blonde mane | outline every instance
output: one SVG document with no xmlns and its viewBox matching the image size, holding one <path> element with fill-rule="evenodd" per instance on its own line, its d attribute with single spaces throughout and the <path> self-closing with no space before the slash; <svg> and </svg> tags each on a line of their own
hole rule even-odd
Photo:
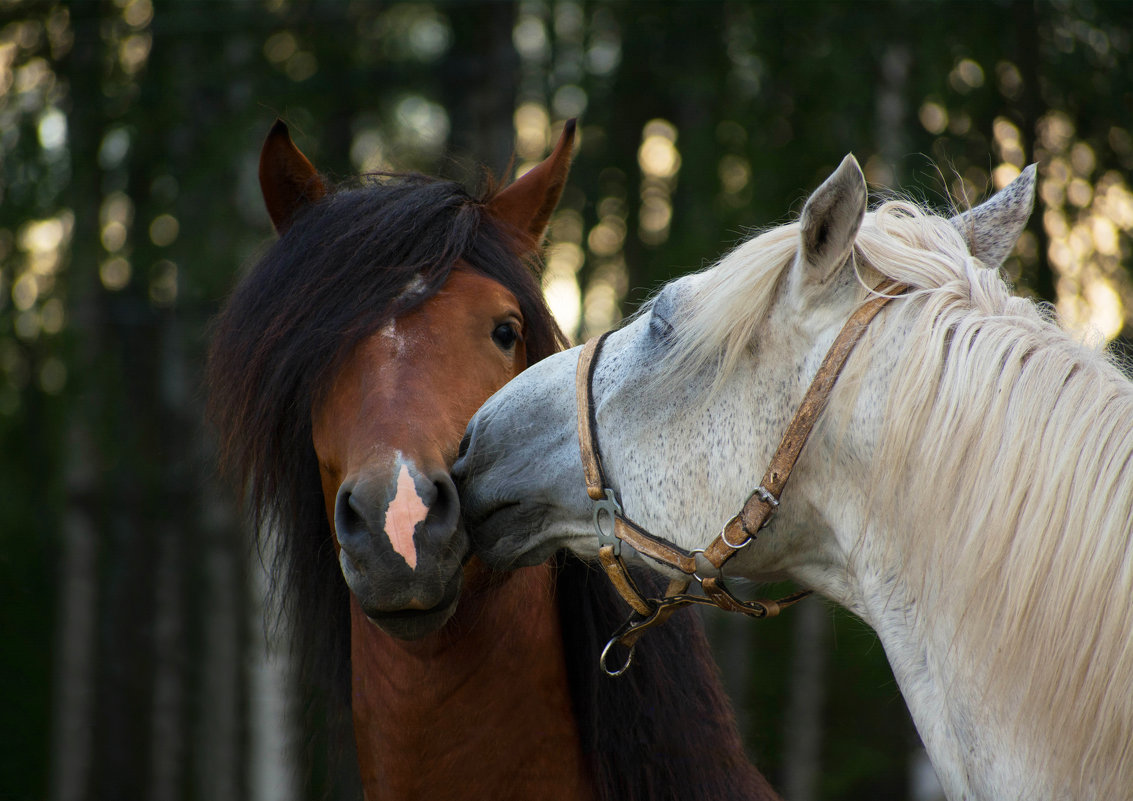
<svg viewBox="0 0 1133 801">
<path fill-rule="evenodd" d="M 948 221 L 907 202 L 893 201 L 867 214 L 854 246 L 858 269 L 868 267 L 913 287 L 912 297 L 892 306 L 855 357 L 856 371 L 868 369 L 872 351 L 886 341 L 885 331 L 905 331 L 904 355 L 894 369 L 867 498 L 871 530 L 898 536 L 907 578 L 921 606 L 939 604 L 961 611 L 953 648 L 1017 735 L 1035 745 L 1036 766 L 1073 797 L 1118 798 L 1133 787 L 1133 386 L 1104 353 L 1084 346 L 1059 329 L 1048 309 L 1011 294 L 1001 276 L 971 256 L 963 238 Z M 663 369 L 667 380 L 683 380 L 705 369 L 713 370 L 718 387 L 742 362 L 796 252 L 800 228 L 794 222 L 751 239 L 694 280 Z"/>
<path fill-rule="evenodd" d="M 973 672 L 984 677 L 985 698 L 1013 711 L 1016 732 L 1048 741 L 1054 750 L 1041 766 L 1075 797 L 1118 798 L 1133 788 L 1133 388 L 1105 355 L 1074 340 L 1039 305 L 1012 295 L 1000 276 L 969 256 L 962 240 L 928 218 L 882 207 L 875 221 L 880 236 L 859 241 L 864 256 L 888 275 L 923 290 L 918 300 L 893 307 L 890 326 L 915 333 L 894 373 L 871 482 L 870 514 L 886 530 L 907 535 L 908 575 L 921 584 L 921 598 L 964 610 L 956 636 L 959 657 L 979 666 Z"/>
<path fill-rule="evenodd" d="M 669 321 L 674 327 L 672 346 L 666 350 L 654 379 L 675 386 L 683 386 L 704 369 L 712 370 L 714 390 L 734 373 L 753 341 L 755 331 L 764 318 L 775 296 L 774 290 L 783 271 L 790 265 L 798 247 L 799 225 L 794 222 L 766 231 L 738 246 L 714 265 L 692 277 L 693 285 L 687 302 L 682 303 L 679 319 Z M 640 313 L 647 313 L 652 305 L 647 303 Z"/>
</svg>

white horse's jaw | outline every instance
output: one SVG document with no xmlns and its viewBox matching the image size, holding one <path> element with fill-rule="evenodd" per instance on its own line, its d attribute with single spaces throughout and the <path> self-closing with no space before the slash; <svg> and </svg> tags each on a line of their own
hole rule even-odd
<svg viewBox="0 0 1133 801">
<path fill-rule="evenodd" d="M 566 399 L 544 390 L 572 377 L 578 354 L 576 348 L 552 356 L 527 369 L 488 400 L 469 423 L 464 451 L 451 470 L 461 494 L 462 514 L 477 554 L 492 568 L 508 569 L 542 563 L 558 549 L 567 548 L 587 558 L 596 555 L 596 546 L 588 548 L 592 537 L 588 517 L 589 504 L 581 478 L 581 462 L 572 439 L 559 433 L 562 429 L 574 436 L 573 395 Z"/>
</svg>

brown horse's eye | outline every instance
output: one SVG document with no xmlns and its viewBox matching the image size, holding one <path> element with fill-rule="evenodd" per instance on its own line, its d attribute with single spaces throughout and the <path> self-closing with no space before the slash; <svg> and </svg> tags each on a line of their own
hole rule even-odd
<svg viewBox="0 0 1133 801">
<path fill-rule="evenodd" d="M 508 322 L 496 326 L 492 333 L 492 338 L 497 345 L 503 350 L 508 351 L 512 349 L 520 338 L 519 331 L 514 323 Z"/>
</svg>

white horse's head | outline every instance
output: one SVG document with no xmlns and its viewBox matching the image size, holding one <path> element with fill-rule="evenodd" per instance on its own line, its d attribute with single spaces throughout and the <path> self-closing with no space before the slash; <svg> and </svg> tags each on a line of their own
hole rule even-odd
<svg viewBox="0 0 1133 801">
<path fill-rule="evenodd" d="M 818 366 L 843 323 L 881 278 L 886 266 L 869 247 L 882 239 L 866 211 L 866 184 L 855 159 L 850 155 L 806 203 L 799 221 L 769 231 L 743 244 L 709 270 L 670 282 L 631 323 L 608 338 L 595 371 L 593 389 L 598 438 L 606 471 L 628 517 L 686 550 L 703 547 L 714 538 L 755 487 Z M 499 567 L 535 564 L 562 547 L 591 558 L 598 550 L 576 433 L 575 369 L 579 348 L 557 355 L 532 368 L 491 398 L 470 423 L 467 452 L 457 465 L 466 518 L 481 556 Z M 848 405 L 823 419 L 784 494 L 782 506 L 768 529 L 728 567 L 730 572 L 753 578 L 788 576 L 816 587 L 849 546 L 838 533 L 859 534 L 865 515 L 864 463 L 871 457 L 884 404 L 882 387 L 864 387 L 853 376 L 861 371 L 860 358 L 850 363 L 837 391 Z M 1035 172 L 1029 167 L 1014 183 L 985 204 L 953 219 L 925 218 L 929 238 L 961 254 L 978 270 L 1000 267 L 1030 214 Z M 847 412 L 865 420 L 846 429 Z M 837 598 L 856 609 L 854 597 Z M 894 353 L 881 356 L 891 368 Z"/>
</svg>

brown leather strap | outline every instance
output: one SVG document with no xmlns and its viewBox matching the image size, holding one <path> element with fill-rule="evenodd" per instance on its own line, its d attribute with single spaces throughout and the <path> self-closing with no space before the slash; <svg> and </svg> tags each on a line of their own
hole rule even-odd
<svg viewBox="0 0 1133 801">
<path fill-rule="evenodd" d="M 716 606 L 727 611 L 737 612 L 756 618 L 768 618 L 777 616 L 781 611 L 797 603 L 812 594 L 812 590 L 800 590 L 778 599 L 763 599 L 748 601 L 740 600 L 728 589 L 720 577 L 708 577 L 701 582 L 702 588 Z"/>
<path fill-rule="evenodd" d="M 602 500 L 609 485 L 602 464 L 595 422 L 595 411 L 590 389 L 593 381 L 593 372 L 607 333 L 588 341 L 581 352 L 576 370 L 576 388 L 578 437 L 588 495 L 594 501 Z M 696 560 L 690 553 L 654 536 L 623 514 L 614 517 L 615 536 L 642 554 L 690 575 L 696 572 Z M 618 579 L 615 583 L 624 584 L 624 579 Z"/>
<path fill-rule="evenodd" d="M 694 574 L 697 568 L 694 556 L 680 548 L 657 538 L 623 515 L 615 518 L 615 530 L 617 537 L 634 548 L 639 553 L 690 575 Z"/>
<path fill-rule="evenodd" d="M 620 554 L 616 553 L 613 546 L 606 545 L 599 548 L 599 560 L 609 579 L 623 599 L 640 615 L 648 616 L 653 613 L 655 606 L 639 589 Z"/>
<path fill-rule="evenodd" d="M 601 500 L 604 496 L 605 482 L 594 425 L 594 409 L 590 394 L 593 378 L 593 372 L 599 351 L 608 333 L 590 339 L 585 345 L 580 355 L 576 371 L 576 395 L 579 443 L 588 495 L 593 500 Z"/>
<path fill-rule="evenodd" d="M 808 590 L 798 591 L 776 600 L 765 599 L 749 601 L 738 600 L 717 578 L 708 578 L 702 582 L 709 596 L 667 592 L 665 598 L 655 601 L 656 606 L 645 614 L 639 613 L 631 616 L 612 636 L 606 650 L 615 642 L 631 650 L 638 640 L 650 629 L 666 621 L 675 611 L 690 605 L 710 606 L 741 613 L 757 619 L 775 617 L 783 610 L 797 603 L 813 593 Z M 602 666 L 606 667 L 604 659 Z"/>
</svg>

